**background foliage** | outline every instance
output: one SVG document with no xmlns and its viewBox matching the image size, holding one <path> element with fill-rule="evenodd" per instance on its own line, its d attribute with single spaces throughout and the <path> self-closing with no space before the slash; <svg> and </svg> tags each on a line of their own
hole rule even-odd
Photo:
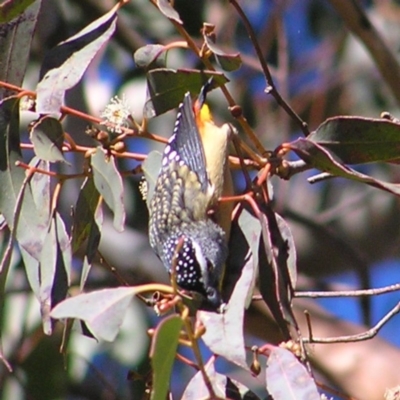
<svg viewBox="0 0 400 400">
<path fill-rule="evenodd" d="M 219 74 L 215 80 L 220 87 L 228 77 L 227 89 L 243 113 L 263 149 L 290 151 L 289 166 L 273 177 L 259 161 L 256 168 L 265 172 L 274 189 L 273 201 L 258 219 L 245 210 L 238 225 L 249 244 L 253 256 L 248 271 L 267 263 L 268 251 L 257 253 L 260 236 L 267 249 L 277 244 L 274 231 L 291 241 L 288 253 L 297 252 L 297 291 L 292 314 L 284 296 L 272 294 L 269 286 L 261 285 L 261 295 L 268 300 L 273 316 L 263 301 L 253 301 L 248 310 L 236 309 L 232 319 L 244 327 L 247 358 L 228 345 L 224 357 L 242 367 L 250 364 L 256 373 L 260 361 L 263 372 L 257 378 L 220 358 L 204 368 L 218 388 L 230 388 L 228 398 L 238 398 L 236 378 L 264 399 L 266 386 L 275 399 L 282 388 L 282 367 L 294 361 L 297 369 L 287 372 L 289 382 L 305 371 L 290 353 L 274 346 L 288 337 L 287 320 L 295 319 L 304 338 L 310 339 L 304 309 L 309 312 L 314 340 L 334 342 L 336 337 L 349 337 L 350 342 L 310 345 L 309 356 L 321 394 L 327 386 L 338 388 L 337 398 L 381 399 L 386 390 L 399 384 L 399 326 L 398 319 L 399 291 L 365 297 L 311 300 L 300 296 L 317 296 L 317 292 L 387 287 L 398 283 L 398 140 L 399 68 L 397 61 L 400 11 L 396 1 L 343 2 L 334 0 L 250 1 L 241 4 L 255 31 L 263 59 L 267 60 L 275 87 L 266 94 L 267 81 L 244 24 L 232 3 L 221 1 L 175 1 L 173 12 L 166 1 L 131 0 L 116 12 L 109 12 L 115 4 L 107 1 L 34 1 L 1 3 L 1 108 L 0 201 L 2 214 L 0 288 L 1 301 L 0 398 L 54 399 L 59 398 L 115 399 L 142 398 L 151 375 L 148 354 L 153 354 L 153 364 L 160 365 L 157 356 L 172 363 L 179 332 L 187 321 L 173 314 L 158 318 L 153 309 L 133 296 L 151 289 L 168 291 L 169 278 L 147 243 L 147 209 L 139 191 L 141 163 L 150 150 L 163 148 L 159 142 L 173 131 L 174 109 L 187 89 L 199 92 L 202 74 L 187 70 L 173 78 L 164 69 L 155 74 L 153 67 L 200 70 L 213 64 Z M 199 398 L 209 396 L 202 376 L 183 359 L 174 363 L 170 388 L 175 398 Z M 112 142 L 125 128 L 102 137 L 105 108 L 116 93 L 128 106 L 135 122 L 130 121 L 131 136 Z M 209 102 L 218 123 L 231 122 L 238 128 L 241 138 L 261 156 L 265 156 L 233 110 L 228 110 L 226 96 L 218 89 L 210 93 Z M 67 296 L 82 292 L 93 293 L 84 303 L 61 303 L 53 317 L 76 315 L 87 323 L 68 331 L 49 317 L 52 308 Z M 206 361 L 213 350 L 223 351 L 223 340 L 243 338 L 234 329 L 221 338 L 209 327 L 199 350 Z M 19 119 L 17 109 L 32 92 L 22 92 L 17 87 L 37 93 L 36 112 L 52 114 L 39 120 L 30 105 L 22 105 Z M 161 394 L 166 388 L 169 367 L 154 374 L 153 388 Z M 280 96 L 305 120 L 312 134 L 304 139 L 305 128 L 282 107 Z M 180 42 L 200 47 L 205 40 L 214 58 L 200 57 Z M 233 170 L 237 194 L 246 192 L 246 181 L 238 166 Z M 48 51 L 94 22 L 78 42 L 67 42 L 52 55 Z M 348 178 L 323 179 L 311 185 L 306 181 L 323 171 Z M 204 21 L 215 25 L 216 41 L 201 32 Z M 189 349 L 180 345 L 179 354 L 198 362 Z M 371 325 L 374 339 L 357 342 Z M 67 83 L 58 96 L 53 86 L 62 79 Z M 67 106 L 61 109 L 62 124 L 57 121 L 65 89 Z M 148 43 L 171 46 L 162 54 Z M 115 164 L 108 160 L 98 145 L 110 150 Z M 78 333 L 88 328 L 99 342 Z M 296 387 L 292 398 L 304 398 L 305 392 Z M 22 144 L 22 162 L 17 166 L 19 140 Z M 260 275 L 260 282 L 274 280 L 274 275 Z M 159 55 L 154 65 L 148 65 L 154 51 Z M 98 209 L 99 190 L 106 205 Z M 248 168 L 251 178 L 256 178 L 256 170 Z M 46 103 L 49 89 L 54 103 Z M 149 118 L 145 127 L 141 123 L 144 116 Z M 242 294 L 250 287 L 245 282 Z M 91 169 L 93 178 L 85 179 Z M 308 385 L 314 384 L 306 373 Z M 299 164 L 298 156 L 308 164 Z"/>
</svg>

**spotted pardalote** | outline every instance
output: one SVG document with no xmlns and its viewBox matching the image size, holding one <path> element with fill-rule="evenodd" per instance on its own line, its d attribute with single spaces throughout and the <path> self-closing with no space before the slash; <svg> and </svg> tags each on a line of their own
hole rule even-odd
<svg viewBox="0 0 400 400">
<path fill-rule="evenodd" d="M 197 101 L 193 104 L 189 92 L 185 94 L 183 101 L 179 107 L 174 130 L 163 152 L 161 168 L 150 203 L 149 212 L 149 236 L 151 245 L 170 273 L 173 266 L 173 258 L 179 242 L 181 243 L 175 265 L 176 283 L 181 289 L 200 293 L 208 304 L 217 310 L 222 303 L 220 288 L 228 251 L 227 243 L 230 229 L 230 212 L 233 206 L 226 202 L 222 208 L 216 207 L 220 195 L 232 195 L 232 185 L 227 158 L 230 130 L 229 126 L 217 127 L 213 122 L 207 106 L 204 103 L 205 91 L 202 91 Z"/>
</svg>

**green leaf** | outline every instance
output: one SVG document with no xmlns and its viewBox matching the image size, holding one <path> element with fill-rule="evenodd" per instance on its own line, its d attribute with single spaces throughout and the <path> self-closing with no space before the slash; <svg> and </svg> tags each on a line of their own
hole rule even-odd
<svg viewBox="0 0 400 400">
<path fill-rule="evenodd" d="M 113 224 L 116 230 L 120 232 L 124 231 L 125 215 L 124 198 L 123 200 L 124 192 L 121 175 L 116 167 L 114 155 L 107 157 L 101 147 L 98 147 L 95 153 L 92 154 L 91 159 L 91 164 L 93 171 L 93 177 L 95 186 L 104 199 L 106 203 L 114 213 L 114 217 Z"/>
<path fill-rule="evenodd" d="M 41 114 L 59 114 L 64 98 L 65 92 L 76 85 L 80 80 L 88 66 L 97 53 L 110 38 L 115 30 L 117 17 L 116 13 L 115 7 L 107 13 L 90 24 L 78 33 L 51 50 L 45 57 L 42 64 L 40 74 L 40 81 L 37 87 L 36 111 Z"/>
<path fill-rule="evenodd" d="M 221 49 L 213 42 L 209 36 L 203 35 L 208 47 L 214 55 L 217 62 L 223 70 L 230 72 L 239 69 L 242 63 L 240 53 L 236 52 L 237 53 L 229 53 L 225 52 Z"/>
<path fill-rule="evenodd" d="M 87 239 L 87 243 L 85 248 L 81 275 L 80 288 L 82 291 L 91 268 L 92 262 L 99 246 L 101 236 L 102 216 L 102 210 L 99 203 L 100 195 L 94 184 L 93 177 L 87 177 L 82 185 L 76 205 L 73 217 L 72 235 L 71 245 L 74 255 Z"/>
<path fill-rule="evenodd" d="M 307 371 L 303 364 L 288 350 L 278 347 L 273 347 L 267 361 L 266 378 L 266 382 L 268 393 L 272 396 L 274 400 L 320 400 L 321 398 L 314 381 Z"/>
<path fill-rule="evenodd" d="M 77 202 L 74 211 L 72 227 L 72 250 L 74 255 L 88 237 L 93 234 L 98 237 L 98 242 L 100 239 L 100 231 L 95 219 L 96 208 L 98 208 L 100 195 L 94 183 L 93 177 L 87 177 L 81 187 Z M 96 231 L 96 233 L 92 232 Z"/>
<path fill-rule="evenodd" d="M 348 116 L 341 116 L 328 119 L 306 138 L 323 147 L 336 156 L 345 164 L 358 164 L 385 161 L 400 160 L 400 124 L 384 119 L 376 119 Z"/>
<path fill-rule="evenodd" d="M 209 78 L 213 77 L 212 83 L 210 90 L 220 86 L 229 81 L 222 73 L 211 71 L 204 71 L 185 69 L 178 70 L 162 68 L 149 71 L 147 75 L 147 81 L 149 94 L 149 98 L 144 107 L 144 117 L 149 118 L 159 115 L 177 107 L 181 102 L 186 92 L 189 91 L 194 94 L 198 94 L 205 83 Z"/>
<path fill-rule="evenodd" d="M 118 287 L 120 288 L 105 289 L 78 295 L 68 299 L 60 303 L 51 311 L 50 316 L 56 319 L 76 318 L 85 322 L 88 328 L 95 338 L 110 341 L 114 340 L 121 326 L 130 302 L 136 291 L 134 287 Z"/>
<path fill-rule="evenodd" d="M 19 86 L 21 86 L 23 81 L 30 53 L 31 42 L 36 25 L 41 3 L 41 1 L 22 0 L 20 1 L 14 1 L 2 2 L 0 14 L 1 33 L 0 38 L 0 80 Z M 4 99 L 11 92 L 6 89 L 0 88 L 0 99 Z"/>
<path fill-rule="evenodd" d="M 157 179 L 161 168 L 162 154 L 157 151 L 153 151 L 148 154 L 145 160 L 142 164 L 142 168 L 146 181 L 147 186 L 146 201 L 147 206 L 149 209 L 151 199 L 153 195 Z"/>
<path fill-rule="evenodd" d="M 151 400 L 165 400 L 167 397 L 172 369 L 176 354 L 178 345 L 178 341 L 183 322 L 180 316 L 176 315 L 172 315 L 172 316 L 165 318 L 156 328 L 152 343 L 150 355 L 153 373 L 153 383 L 151 395 Z"/>
<path fill-rule="evenodd" d="M 0 6 L 0 23 L 3 24 L 9 22 L 13 19 L 24 13 L 27 7 L 34 3 L 35 0 L 9 0 L 4 2 Z"/>
<path fill-rule="evenodd" d="M 307 139 L 300 138 L 290 144 L 290 148 L 301 158 L 310 165 L 322 171 L 327 172 L 333 176 L 341 177 L 367 184 L 377 188 L 391 193 L 400 196 L 400 185 L 382 181 L 356 171 L 338 161 L 322 146 Z"/>
<path fill-rule="evenodd" d="M 34 147 L 35 154 L 41 159 L 51 162 L 62 161 L 68 163 L 64 157 L 62 148 L 64 139 L 64 132 L 61 124 L 59 120 L 54 118 L 45 116 L 39 119 L 31 128 L 30 137 L 32 143 Z"/>
<path fill-rule="evenodd" d="M 163 68 L 166 66 L 166 54 L 164 51 L 164 45 L 154 44 L 156 45 L 148 45 L 141 47 L 135 51 L 134 56 L 134 60 L 137 67 L 146 69 Z"/>
<path fill-rule="evenodd" d="M 68 398 L 69 383 L 65 368 L 65 361 L 59 351 L 60 343 L 60 335 L 56 335 L 49 337 L 40 337 L 39 334 L 35 344 L 26 355 L 18 367 L 20 372 L 29 377 L 24 385 L 24 389 L 32 399 L 40 399 L 44 400 L 57 399 L 64 399 Z M 7 396 L 5 397 L 17 398 L 21 396 Z"/>
</svg>

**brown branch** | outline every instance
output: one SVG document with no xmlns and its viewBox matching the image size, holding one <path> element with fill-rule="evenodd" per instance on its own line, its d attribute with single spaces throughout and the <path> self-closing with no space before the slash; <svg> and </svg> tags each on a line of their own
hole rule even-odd
<svg viewBox="0 0 400 400">
<path fill-rule="evenodd" d="M 400 301 L 374 326 L 370 329 L 361 333 L 351 335 L 326 338 L 311 337 L 302 339 L 305 343 L 324 344 L 358 342 L 368 340 L 374 338 L 379 332 L 382 328 L 389 320 L 400 312 Z"/>
</svg>

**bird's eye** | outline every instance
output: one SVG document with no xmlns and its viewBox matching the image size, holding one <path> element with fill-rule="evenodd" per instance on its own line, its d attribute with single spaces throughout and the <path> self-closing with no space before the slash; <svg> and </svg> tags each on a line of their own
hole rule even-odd
<svg viewBox="0 0 400 400">
<path fill-rule="evenodd" d="M 208 302 L 216 307 L 219 307 L 221 303 L 221 299 L 219 294 L 217 290 L 214 288 L 209 286 L 209 287 L 206 288 L 206 294 Z"/>
</svg>

